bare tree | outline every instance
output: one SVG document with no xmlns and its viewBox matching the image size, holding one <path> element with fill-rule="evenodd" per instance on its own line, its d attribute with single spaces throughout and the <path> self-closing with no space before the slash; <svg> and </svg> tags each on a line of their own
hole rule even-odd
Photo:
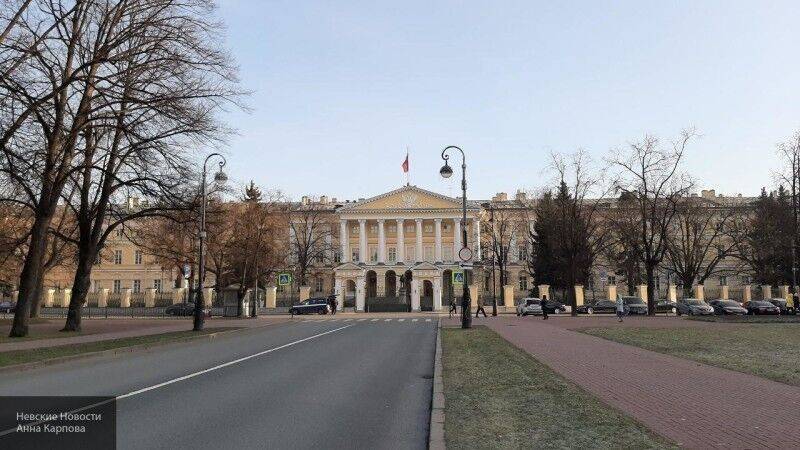
<svg viewBox="0 0 800 450">
<path fill-rule="evenodd" d="M 611 231 L 604 221 L 603 212 L 607 210 L 607 195 L 611 185 L 603 181 L 601 170 L 595 170 L 588 155 L 583 151 L 578 151 L 568 157 L 558 154 L 552 154 L 552 167 L 556 173 L 555 192 L 549 191 L 536 205 L 537 223 L 529 233 L 529 239 L 534 250 L 531 255 L 533 271 L 537 281 L 546 281 L 554 286 L 566 289 L 568 301 L 573 315 L 577 315 L 575 285 L 586 285 L 591 276 L 591 270 L 596 260 L 611 244 Z"/>
<path fill-rule="evenodd" d="M 730 269 L 723 266 L 722 262 L 733 257 L 737 249 L 737 244 L 728 233 L 734 219 L 735 208 L 722 204 L 718 201 L 694 197 L 684 197 L 678 201 L 676 213 L 667 236 L 667 247 L 665 267 L 679 279 L 686 297 L 690 297 L 693 283 L 704 284 L 707 279 L 718 274 L 727 273 Z"/>
<path fill-rule="evenodd" d="M 489 225 L 482 228 L 483 239 L 490 252 L 484 255 L 484 259 L 488 256 L 496 267 L 500 289 L 500 297 L 503 305 L 512 307 L 513 299 L 506 299 L 503 287 L 508 284 L 509 273 L 508 269 L 512 248 L 512 244 L 526 220 L 525 210 L 527 205 L 521 204 L 515 200 L 511 202 L 500 202 L 487 205 L 489 209 Z"/>
<path fill-rule="evenodd" d="M 800 224 L 800 131 L 799 131 L 786 141 L 778 144 L 778 154 L 783 161 L 783 169 L 777 173 L 781 184 L 790 187 L 792 219 L 791 228 L 792 288 L 792 292 L 797 294 L 798 274 L 798 248 L 800 248 L 800 230 L 797 229 Z"/>
<path fill-rule="evenodd" d="M 300 287 L 306 285 L 309 272 L 313 267 L 327 264 L 331 261 L 335 249 L 332 243 L 333 235 L 332 209 L 326 205 L 316 201 L 311 201 L 292 204 L 288 213 L 288 227 L 290 235 L 290 263 L 294 267 Z"/>
<path fill-rule="evenodd" d="M 630 213 L 636 216 L 641 262 L 644 268 L 647 284 L 647 292 L 648 314 L 654 315 L 657 294 L 655 280 L 656 270 L 666 255 L 669 234 L 673 220 L 677 212 L 679 200 L 687 194 L 692 185 L 691 180 L 679 170 L 688 144 L 695 135 L 694 129 L 683 130 L 681 136 L 666 146 L 662 145 L 658 138 L 648 135 L 640 141 L 630 143 L 626 152 L 618 149 L 609 161 L 621 171 L 619 180 L 616 184 L 618 191 L 628 196 L 632 206 Z"/>
</svg>

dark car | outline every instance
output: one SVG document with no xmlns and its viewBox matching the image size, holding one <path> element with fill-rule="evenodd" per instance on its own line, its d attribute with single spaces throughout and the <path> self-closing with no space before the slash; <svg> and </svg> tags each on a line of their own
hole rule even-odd
<svg viewBox="0 0 800 450">
<path fill-rule="evenodd" d="M 717 300 L 714 300 L 708 303 L 713 307 L 715 315 L 743 315 L 747 314 L 747 309 L 743 307 L 740 303 L 732 300 L 726 300 L 721 299 Z"/>
<path fill-rule="evenodd" d="M 15 312 L 16 304 L 16 303 L 9 301 L 4 301 L 0 302 L 0 313 L 11 313 Z"/>
<path fill-rule="evenodd" d="M 747 310 L 747 314 L 752 315 L 780 315 L 780 309 L 769 301 L 757 300 L 748 302 L 745 306 Z"/>
<path fill-rule="evenodd" d="M 676 303 L 677 315 L 714 315 L 714 309 L 708 304 L 705 301 L 693 298 L 689 298 L 687 299 L 682 299 Z"/>
<path fill-rule="evenodd" d="M 620 298 L 622 298 L 626 312 L 632 315 L 647 315 L 648 311 L 647 304 L 641 298 L 637 297 L 624 296 Z"/>
<path fill-rule="evenodd" d="M 311 298 L 292 306 L 289 310 L 289 313 L 293 315 L 310 314 L 328 314 L 330 311 L 330 307 L 327 298 Z"/>
<path fill-rule="evenodd" d="M 560 302 L 553 300 L 547 300 L 544 308 L 547 314 L 558 314 L 566 311 L 565 305 Z"/>
<path fill-rule="evenodd" d="M 660 300 L 655 304 L 655 309 L 657 313 L 677 313 L 677 303 L 665 300 Z"/>
<path fill-rule="evenodd" d="M 178 316 L 189 316 L 194 314 L 195 307 L 194 303 L 188 302 L 182 302 L 184 303 L 179 303 L 168 306 L 165 310 L 165 314 L 169 315 Z"/>
<path fill-rule="evenodd" d="M 614 301 L 606 300 L 601 300 L 591 304 L 585 304 L 577 307 L 576 310 L 579 313 L 584 314 L 607 313 L 615 313 L 616 309 L 616 304 Z"/>
<path fill-rule="evenodd" d="M 786 299 L 780 298 L 772 298 L 767 300 L 766 300 L 779 308 L 781 315 L 792 315 L 796 314 L 796 310 L 794 307 L 790 308 L 788 307 L 788 303 Z"/>
</svg>

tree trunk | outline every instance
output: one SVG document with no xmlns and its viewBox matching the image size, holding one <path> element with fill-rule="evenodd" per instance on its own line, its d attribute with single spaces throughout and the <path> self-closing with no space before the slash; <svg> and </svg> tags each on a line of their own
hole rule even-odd
<svg viewBox="0 0 800 450">
<path fill-rule="evenodd" d="M 44 273 L 39 279 L 37 284 L 36 289 L 31 299 L 31 305 L 29 317 L 32 318 L 38 318 L 40 314 L 41 306 L 41 301 L 42 293 L 44 289 Z"/>
<path fill-rule="evenodd" d="M 86 299 L 90 286 L 90 279 L 92 266 L 94 259 L 92 250 L 86 250 L 85 252 L 81 251 L 78 257 L 78 261 L 72 287 L 72 295 L 70 301 L 64 328 L 60 331 L 68 332 L 73 331 L 81 332 L 81 322 L 82 306 Z"/>
<path fill-rule="evenodd" d="M 657 300 L 656 297 L 657 293 L 655 287 L 655 264 L 647 264 L 646 268 L 647 286 L 647 299 L 648 315 L 653 316 L 655 315 L 655 305 Z"/>
<path fill-rule="evenodd" d="M 30 309 L 33 302 L 33 298 L 37 293 L 38 287 L 42 280 L 44 260 L 48 237 L 48 229 L 51 221 L 52 215 L 36 217 L 31 230 L 30 246 L 26 255 L 20 278 L 18 301 L 12 326 L 8 337 L 24 337 L 28 335 L 28 329 Z"/>
</svg>

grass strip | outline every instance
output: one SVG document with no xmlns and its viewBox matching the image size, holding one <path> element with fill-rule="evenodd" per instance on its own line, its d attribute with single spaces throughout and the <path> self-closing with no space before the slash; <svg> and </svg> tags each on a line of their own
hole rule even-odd
<svg viewBox="0 0 800 450">
<path fill-rule="evenodd" d="M 189 331 L 172 332 L 142 336 L 83 343 L 31 349 L 0 352 L 0 367 L 43 361 L 86 353 L 96 352 L 140 345 L 150 344 L 154 345 L 167 344 L 172 342 L 185 340 L 217 332 L 231 330 L 236 328 L 209 328 L 199 332 Z"/>
<path fill-rule="evenodd" d="M 738 325 L 727 330 L 723 327 L 705 328 L 591 328 L 580 330 L 585 333 L 614 341 L 711 365 L 766 378 L 783 383 L 800 386 L 800 347 L 796 344 L 800 333 L 800 325 L 785 323 Z"/>
<path fill-rule="evenodd" d="M 445 437 L 447 448 L 454 449 L 497 448 L 621 448 L 640 449 L 675 448 L 668 441 L 656 435 L 639 423 L 605 404 L 485 327 L 475 327 L 469 330 L 442 328 L 443 350 L 443 372 L 445 395 Z"/>
</svg>

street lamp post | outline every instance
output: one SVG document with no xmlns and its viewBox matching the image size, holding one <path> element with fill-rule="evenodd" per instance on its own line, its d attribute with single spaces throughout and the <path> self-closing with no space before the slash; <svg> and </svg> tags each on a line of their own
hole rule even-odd
<svg viewBox="0 0 800 450">
<path fill-rule="evenodd" d="M 226 164 L 226 160 L 223 155 L 216 153 L 212 153 L 206 157 L 204 161 L 201 182 L 201 210 L 199 244 L 199 276 L 194 313 L 193 330 L 198 331 L 203 330 L 205 317 L 204 312 L 205 306 L 203 293 L 205 273 L 205 259 L 206 219 L 207 189 L 206 183 L 207 169 L 207 164 L 212 157 L 217 156 L 221 159 L 219 163 L 219 169 L 214 178 L 215 183 L 222 184 L 227 181 L 227 177 L 222 169 Z"/>
<path fill-rule="evenodd" d="M 459 252 L 460 259 L 465 262 L 471 258 L 471 253 L 468 246 L 467 234 L 466 204 L 467 206 L 466 193 L 467 186 L 466 181 L 466 170 L 465 155 L 462 149 L 456 146 L 449 146 L 443 149 L 441 156 L 445 163 L 440 170 L 440 175 L 444 178 L 450 178 L 454 172 L 448 163 L 449 157 L 447 153 L 450 149 L 458 150 L 462 156 L 462 178 L 461 182 L 462 192 L 462 248 Z M 471 300 L 465 272 L 462 297 L 462 329 L 466 329 L 471 328 Z"/>
</svg>

